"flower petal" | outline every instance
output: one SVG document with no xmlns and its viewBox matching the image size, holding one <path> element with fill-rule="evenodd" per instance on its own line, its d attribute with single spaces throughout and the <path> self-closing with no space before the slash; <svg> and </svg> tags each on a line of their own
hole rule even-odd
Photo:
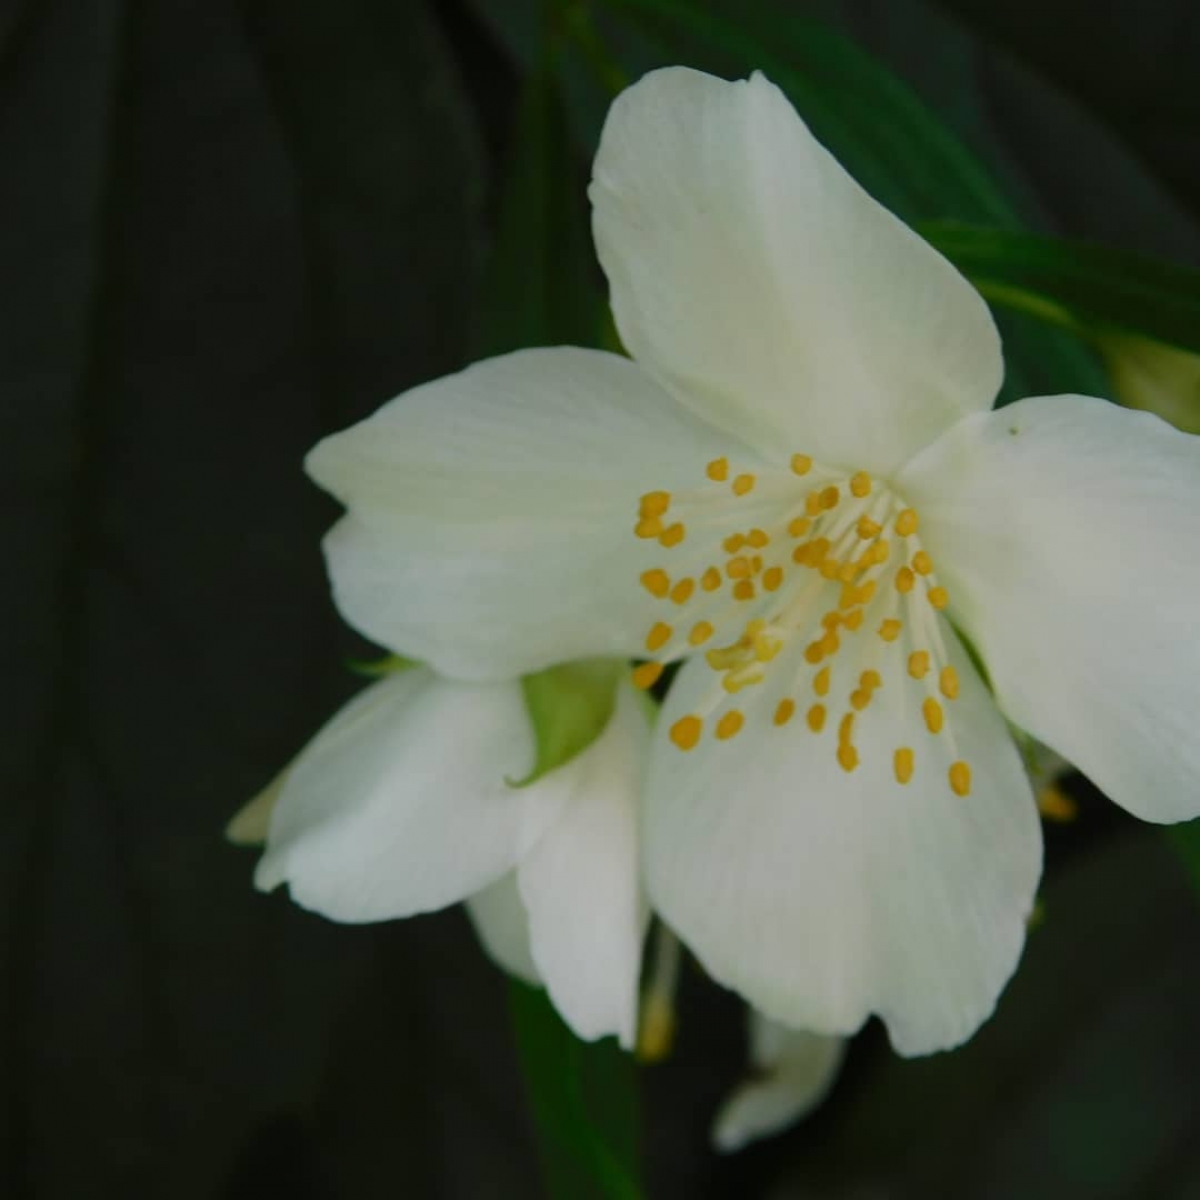
<svg viewBox="0 0 1200 1200">
<path fill-rule="evenodd" d="M 466 685 L 437 678 L 425 668 L 412 668 L 372 685 L 343 708 L 300 754 L 290 769 L 272 815 L 267 849 L 256 871 L 256 885 L 266 891 L 286 881 L 296 902 L 336 920 L 355 922 L 382 920 L 440 908 L 481 890 L 513 867 L 561 811 L 568 794 L 555 772 L 525 789 L 512 789 L 505 781 L 527 772 L 533 758 L 533 741 L 519 683 Z"/>
<path fill-rule="evenodd" d="M 848 774 L 837 764 L 837 716 L 817 735 L 800 719 L 776 727 L 772 717 L 788 683 L 798 649 L 783 652 L 765 682 L 721 703 L 744 711 L 744 727 L 732 741 L 715 741 L 707 734 L 693 750 L 683 753 L 662 736 L 652 750 L 646 809 L 647 886 L 653 903 L 713 975 L 778 1022 L 824 1034 L 850 1034 L 873 1012 L 882 1016 L 900 1053 L 920 1054 L 961 1043 L 987 1017 L 1018 958 L 1040 868 L 1040 833 L 1029 785 L 1003 721 L 957 640 L 950 635 L 947 653 L 961 683 L 942 734 L 929 734 L 921 718 L 921 700 L 898 671 L 886 676 L 868 709 L 855 719 L 859 767 Z M 664 732 L 683 715 L 703 710 L 713 674 L 694 661 L 680 672 L 659 720 Z M 951 759 L 969 761 L 975 778 L 970 796 L 955 796 L 947 780 Z M 893 776 L 894 748 L 914 747 L 916 771 L 904 787 Z"/>
<path fill-rule="evenodd" d="M 998 700 L 1012 720 L 1071 761 L 1115 801 L 1146 820 L 1174 821 L 1200 814 L 1200 745 L 1194 725 L 1200 706 L 1200 557 L 1196 553 L 1195 519 L 1200 507 L 1200 439 L 1174 430 L 1156 417 L 1077 395 L 1029 399 L 961 423 L 911 463 L 896 482 L 921 515 L 921 532 L 951 598 L 951 612 L 984 657 Z"/>
<path fill-rule="evenodd" d="M 965 413 L 990 407 L 1003 374 L 998 335 L 983 300 L 943 257 L 867 195 L 811 135 L 781 91 L 759 74 L 733 84 L 684 67 L 654 71 L 616 98 L 605 123 L 590 190 L 598 255 L 610 282 L 613 310 L 623 342 L 638 361 L 663 380 L 692 410 L 777 459 L 799 450 L 831 463 L 886 473 Z"/>
<path fill-rule="evenodd" d="M 845 1039 L 785 1028 L 750 1007 L 747 1021 L 752 1074 L 724 1101 L 714 1121 L 712 1140 L 717 1151 L 734 1152 L 757 1140 L 776 1134 L 804 1118 L 824 1100 L 838 1076 L 847 1046 Z"/>
<path fill-rule="evenodd" d="M 626 656 L 640 648 L 655 602 L 637 583 L 640 573 L 662 563 L 659 542 L 633 535 L 641 495 L 703 476 L 704 464 L 729 449 L 729 442 L 698 422 L 631 361 L 612 354 L 562 347 L 518 352 L 483 362 L 399 396 L 364 422 L 322 441 L 307 458 L 308 472 L 351 510 L 327 537 L 326 551 L 337 604 L 348 621 L 376 641 L 458 677 L 505 678 L 589 654 Z"/>
<path fill-rule="evenodd" d="M 604 732 L 586 750 L 556 772 L 573 791 L 570 804 L 518 867 L 519 890 L 529 915 L 533 959 L 558 1010 L 579 1036 L 589 1040 L 616 1033 L 624 1047 L 631 1048 L 635 1039 L 641 952 L 648 914 L 640 884 L 637 837 L 637 805 L 649 742 L 649 729 L 640 698 L 628 683 L 620 684 L 613 716 Z"/>
<path fill-rule="evenodd" d="M 532 957 L 529 935 L 529 916 L 519 892 L 516 871 L 510 871 L 482 890 L 467 898 L 465 906 L 477 934 L 487 953 L 501 968 L 534 986 L 542 986 L 542 979 Z"/>
</svg>

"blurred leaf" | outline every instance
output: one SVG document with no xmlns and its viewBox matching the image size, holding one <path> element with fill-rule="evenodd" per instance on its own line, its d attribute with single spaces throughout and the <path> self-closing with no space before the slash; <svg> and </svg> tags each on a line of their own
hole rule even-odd
<svg viewBox="0 0 1200 1200">
<path fill-rule="evenodd" d="M 919 226 L 920 232 L 964 273 L 991 300 L 1079 330 L 1118 330 L 1150 337 L 1186 350 L 1200 350 L 1200 270 L 1119 250 L 1042 237 L 1015 231 L 983 228 L 948 222 L 925 222 Z"/>
<path fill-rule="evenodd" d="M 522 678 L 524 700 L 535 732 L 536 758 L 530 774 L 514 786 L 525 787 L 573 758 L 593 742 L 606 726 L 614 708 L 617 682 L 624 666 L 618 659 L 591 659 L 562 664 Z"/>
<path fill-rule="evenodd" d="M 639 1200 L 644 1195 L 638 1170 L 636 1082 L 634 1062 L 611 1039 L 584 1045 L 559 1018 L 546 994 L 513 980 L 509 993 L 513 1026 L 539 1135 L 549 1200 Z"/>
<path fill-rule="evenodd" d="M 1186 432 L 1200 435 L 1200 356 L 1140 336 L 1114 332 L 1107 332 L 1093 338 L 1104 357 L 1117 399 L 1126 406 L 1152 412 Z"/>
</svg>

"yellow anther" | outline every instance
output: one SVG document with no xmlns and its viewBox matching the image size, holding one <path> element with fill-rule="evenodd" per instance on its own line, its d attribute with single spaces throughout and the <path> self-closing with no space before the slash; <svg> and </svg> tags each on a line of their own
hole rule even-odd
<svg viewBox="0 0 1200 1200">
<path fill-rule="evenodd" d="M 904 566 L 899 569 L 896 573 L 894 582 L 897 590 L 903 594 L 911 592 L 915 584 L 915 576 L 911 568 Z"/>
<path fill-rule="evenodd" d="M 709 479 L 716 482 L 723 482 L 727 479 L 729 467 L 728 460 L 724 457 L 720 457 L 709 462 L 706 467 L 706 474 Z"/>
<path fill-rule="evenodd" d="M 735 736 L 741 729 L 745 721 L 742 713 L 735 709 L 729 711 L 722 716 L 716 727 L 716 736 L 723 741 Z"/>
<path fill-rule="evenodd" d="M 750 560 L 744 556 L 737 556 L 730 559 L 726 565 L 726 572 L 730 579 L 746 579 L 750 577 L 752 569 Z"/>
<path fill-rule="evenodd" d="M 848 744 L 852 741 L 854 724 L 855 714 L 851 713 L 846 713 L 842 718 L 839 724 L 838 737 L 839 742 L 843 744 Z"/>
<path fill-rule="evenodd" d="M 815 517 L 820 514 L 822 510 L 821 495 L 820 491 L 813 491 L 806 496 L 805 503 L 805 514 L 810 517 Z"/>
<path fill-rule="evenodd" d="M 857 536 L 863 540 L 870 540 L 878 536 L 882 532 L 882 527 L 864 514 L 859 520 L 856 528 Z"/>
<path fill-rule="evenodd" d="M 948 774 L 951 789 L 957 796 L 964 797 L 970 794 L 971 786 L 971 773 L 969 765 L 963 761 L 956 761 L 950 766 Z"/>
<path fill-rule="evenodd" d="M 860 628 L 864 618 L 864 610 L 860 608 L 856 608 L 845 615 L 844 623 L 846 628 L 852 632 Z"/>
<path fill-rule="evenodd" d="M 652 491 L 642 496 L 640 502 L 640 516 L 645 517 L 652 517 L 661 516 L 668 510 L 671 500 L 671 493 L 664 491 Z"/>
<path fill-rule="evenodd" d="M 664 672 L 664 664 L 656 662 L 647 662 L 639 665 L 632 671 L 632 680 L 635 686 L 644 690 L 652 688 Z"/>
<path fill-rule="evenodd" d="M 842 613 L 838 611 L 830 611 L 823 615 L 820 622 L 823 628 L 827 630 L 834 630 L 843 622 L 844 618 Z"/>
<path fill-rule="evenodd" d="M 657 538 L 663 531 L 663 525 L 661 519 L 656 517 L 642 517 L 634 527 L 635 536 L 646 539 Z"/>
<path fill-rule="evenodd" d="M 820 491 L 819 498 L 821 508 L 826 511 L 831 510 L 837 506 L 840 501 L 840 492 L 837 486 L 831 485 Z"/>
<path fill-rule="evenodd" d="M 766 547 L 769 543 L 770 539 L 766 532 L 759 528 L 755 528 L 750 530 L 747 536 L 747 540 L 750 546 L 756 549 L 761 549 Z"/>
<path fill-rule="evenodd" d="M 688 636 L 689 643 L 694 646 L 699 646 L 709 639 L 714 634 L 714 627 L 709 621 L 699 621 L 691 630 Z"/>
<path fill-rule="evenodd" d="M 941 693 L 948 699 L 952 700 L 956 699 L 959 693 L 959 681 L 955 667 L 948 665 L 941 670 L 939 682 Z"/>
<path fill-rule="evenodd" d="M 755 485 L 756 479 L 755 475 L 750 473 L 747 473 L 736 476 L 731 486 L 733 493 L 737 496 L 743 496 L 749 493 Z"/>
<path fill-rule="evenodd" d="M 745 627 L 744 634 L 745 639 L 751 640 L 766 629 L 767 623 L 765 619 L 761 618 L 755 618 L 748 621 Z"/>
<path fill-rule="evenodd" d="M 874 563 L 879 564 L 886 562 L 890 554 L 890 545 L 886 540 L 880 539 L 870 550 L 870 557 Z"/>
<path fill-rule="evenodd" d="M 858 603 L 858 588 L 851 584 L 847 584 L 842 587 L 839 595 L 838 608 L 843 610 L 855 607 Z"/>
<path fill-rule="evenodd" d="M 758 634 L 754 639 L 754 649 L 756 658 L 760 662 L 765 663 L 774 659 L 782 649 L 784 644 L 782 640 L 763 634 Z"/>
<path fill-rule="evenodd" d="M 806 647 L 804 656 L 807 662 L 813 665 L 820 663 L 825 658 L 825 650 L 822 641 L 814 641 Z"/>
<path fill-rule="evenodd" d="M 837 759 L 841 767 L 848 773 L 853 772 L 859 764 L 859 757 L 856 748 L 847 742 L 839 745 L 837 752 Z"/>
<path fill-rule="evenodd" d="M 827 558 L 820 565 L 818 569 L 823 578 L 833 581 L 837 579 L 840 572 L 841 566 L 835 559 Z"/>
<path fill-rule="evenodd" d="M 930 662 L 930 653 L 925 650 L 918 650 L 911 653 L 908 660 L 908 672 L 911 677 L 918 680 L 922 679 L 928 671 Z"/>
<path fill-rule="evenodd" d="M 1040 814 L 1044 819 L 1058 823 L 1069 823 L 1079 816 L 1079 806 L 1075 800 L 1056 786 L 1052 785 L 1040 790 L 1037 796 L 1037 807 Z"/>
<path fill-rule="evenodd" d="M 810 456 L 798 453 L 791 456 L 791 470 L 798 476 L 802 476 L 806 474 L 811 470 L 812 464 L 812 460 Z"/>
<path fill-rule="evenodd" d="M 641 573 L 640 581 L 645 589 L 657 598 L 663 598 L 668 594 L 670 587 L 670 578 L 663 569 L 652 569 Z"/>
<path fill-rule="evenodd" d="M 825 633 L 821 639 L 821 645 L 823 652 L 826 657 L 831 657 L 836 654 L 840 647 L 840 642 L 835 631 L 830 630 Z"/>
<path fill-rule="evenodd" d="M 751 671 L 742 670 L 735 672 L 728 672 L 722 679 L 722 687 L 727 693 L 734 694 L 749 686 L 762 682 L 766 675 L 761 670 Z"/>
<path fill-rule="evenodd" d="M 722 576 L 718 567 L 710 567 L 706 569 L 701 578 L 701 586 L 704 590 L 709 592 L 717 590 L 721 586 L 722 580 Z"/>
<path fill-rule="evenodd" d="M 935 734 L 939 733 L 944 725 L 944 715 L 942 707 L 938 700 L 932 697 L 927 697 L 923 703 L 922 710 L 926 725 L 930 733 Z"/>
<path fill-rule="evenodd" d="M 732 594 L 735 599 L 741 601 L 754 600 L 756 593 L 755 584 L 750 579 L 741 579 L 734 585 Z"/>
<path fill-rule="evenodd" d="M 678 719 L 671 727 L 669 731 L 669 736 L 673 743 L 682 750 L 691 750 L 698 742 L 702 733 L 703 721 L 699 716 L 689 715 Z"/>
<path fill-rule="evenodd" d="M 705 660 L 711 668 L 717 671 L 724 671 L 741 667 L 746 663 L 745 648 L 738 643 L 731 646 L 716 648 L 705 653 Z"/>
<path fill-rule="evenodd" d="M 751 557 L 751 564 L 753 573 L 757 574 L 762 570 L 763 564 L 763 560 L 761 555 L 756 554 Z"/>
<path fill-rule="evenodd" d="M 784 725 L 791 719 L 794 714 L 796 706 L 795 701 L 789 698 L 785 698 L 779 702 L 774 715 L 774 724 L 778 726 Z"/>
<path fill-rule="evenodd" d="M 746 540 L 743 535 L 739 533 L 735 533 L 725 538 L 721 545 L 727 553 L 734 554 L 746 544 Z"/>
<path fill-rule="evenodd" d="M 669 548 L 676 546 L 684 540 L 685 534 L 685 528 L 682 523 L 676 522 L 664 530 L 659 537 L 659 541 L 662 546 Z"/>
<path fill-rule="evenodd" d="M 830 680 L 831 670 L 829 666 L 824 666 L 816 675 L 813 680 L 813 688 L 815 693 L 819 696 L 823 697 L 827 695 L 830 689 Z"/>
<path fill-rule="evenodd" d="M 862 568 L 857 564 L 848 562 L 840 566 L 836 573 L 836 578 L 844 584 L 853 582 Z"/>
<path fill-rule="evenodd" d="M 683 605 L 690 599 L 695 589 L 695 581 L 691 578 L 684 578 L 678 582 L 670 592 L 670 598 L 676 605 Z"/>
<path fill-rule="evenodd" d="M 825 706 L 821 704 L 815 704 L 809 708 L 806 717 L 806 722 L 811 731 L 815 733 L 820 733 L 823 729 L 825 724 L 827 712 Z"/>
<path fill-rule="evenodd" d="M 871 477 L 865 472 L 859 470 L 851 479 L 849 483 L 850 490 L 853 496 L 860 498 L 866 497 L 870 493 L 872 485 Z"/>
<path fill-rule="evenodd" d="M 942 610 L 946 608 L 949 602 L 949 595 L 947 589 L 941 586 L 937 586 L 930 589 L 927 595 L 928 602 L 937 610 Z"/>
<path fill-rule="evenodd" d="M 918 574 L 924 576 L 930 574 L 933 570 L 933 564 L 932 559 L 928 552 L 922 549 L 913 556 L 911 564 L 914 571 Z"/>
<path fill-rule="evenodd" d="M 872 696 L 871 690 L 864 688 L 854 690 L 850 697 L 850 705 L 857 711 L 864 711 L 870 703 Z"/>
<path fill-rule="evenodd" d="M 869 669 L 862 672 L 860 679 L 860 686 L 865 689 L 876 689 L 882 687 L 882 676 L 877 670 Z"/>
<path fill-rule="evenodd" d="M 898 619 L 890 618 L 884 620 L 878 630 L 879 635 L 885 642 L 894 642 L 899 636 L 902 630 L 902 622 Z"/>
<path fill-rule="evenodd" d="M 769 592 L 777 590 L 782 584 L 784 572 L 782 567 L 775 566 L 767 569 L 763 574 L 762 581 L 764 589 Z"/>
<path fill-rule="evenodd" d="M 654 653 L 669 641 L 673 631 L 671 626 L 662 622 L 657 622 L 648 633 L 645 644 L 647 650 Z"/>
<path fill-rule="evenodd" d="M 901 537 L 906 537 L 916 533 L 918 526 L 918 516 L 915 510 L 909 508 L 902 511 L 897 517 L 895 523 L 895 530 Z"/>
<path fill-rule="evenodd" d="M 911 748 L 903 747 L 896 750 L 894 754 L 894 772 L 897 783 L 906 784 L 911 780 L 914 769 L 914 753 Z"/>
<path fill-rule="evenodd" d="M 796 517 L 789 522 L 788 529 L 789 535 L 793 537 L 801 537 L 808 533 L 811 527 L 812 521 L 807 517 Z"/>
</svg>

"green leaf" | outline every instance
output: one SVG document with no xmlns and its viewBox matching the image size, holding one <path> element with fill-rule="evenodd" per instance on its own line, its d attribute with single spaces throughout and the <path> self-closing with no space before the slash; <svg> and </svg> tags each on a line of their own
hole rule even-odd
<svg viewBox="0 0 1200 1200">
<path fill-rule="evenodd" d="M 527 786 L 573 758 L 593 742 L 606 726 L 614 708 L 617 682 L 624 667 L 620 661 L 611 659 L 592 659 L 558 665 L 522 679 L 525 704 L 535 731 L 536 747 L 535 763 L 528 776 L 512 786 Z"/>
<path fill-rule="evenodd" d="M 635 1071 L 633 1061 L 619 1050 L 612 1038 L 594 1044 L 582 1044 L 559 1018 L 545 993 L 513 980 L 509 989 L 510 1012 L 517 1047 L 523 1066 L 540 1147 L 549 1200 L 640 1200 L 645 1194 L 636 1169 L 638 1113 Z"/>
<path fill-rule="evenodd" d="M 955 222 L 921 223 L 920 232 L 962 271 L 988 299 L 1074 329 L 1100 332 L 1118 330 L 1151 338 L 1185 350 L 1200 351 L 1200 270 L 1120 250 L 1038 236 L 1018 231 L 976 227 Z"/>
</svg>

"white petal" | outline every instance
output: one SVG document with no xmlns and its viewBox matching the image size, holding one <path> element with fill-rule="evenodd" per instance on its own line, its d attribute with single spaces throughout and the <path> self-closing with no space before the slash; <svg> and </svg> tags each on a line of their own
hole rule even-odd
<svg viewBox="0 0 1200 1200">
<path fill-rule="evenodd" d="M 515 871 L 510 871 L 495 882 L 467 899 L 465 907 L 483 946 L 493 960 L 505 970 L 532 985 L 541 986 L 542 980 L 533 959 L 530 945 L 528 913 L 520 896 Z"/>
<path fill-rule="evenodd" d="M 945 259 L 867 195 L 811 135 L 782 93 L 759 74 L 734 84 L 684 67 L 655 71 L 616 98 L 604 127 L 591 190 L 597 251 L 609 280 L 614 312 L 625 347 L 696 412 L 775 457 L 803 451 L 831 464 L 885 473 L 966 412 L 990 407 L 1003 373 L 998 337 L 985 303 Z"/>
<path fill-rule="evenodd" d="M 518 867 L 519 889 L 529 915 L 533 958 L 558 1010 L 579 1036 L 589 1040 L 615 1033 L 624 1047 L 631 1048 L 636 1034 L 637 997 L 642 945 L 648 914 L 640 887 L 637 837 L 638 801 L 649 742 L 649 729 L 640 698 L 627 683 L 620 686 L 613 717 L 600 737 L 581 754 L 556 772 L 573 791 L 570 805 Z"/>
<path fill-rule="evenodd" d="M 848 775 L 835 760 L 840 708 L 833 708 L 823 733 L 812 734 L 803 719 L 805 697 L 793 722 L 778 728 L 771 719 L 801 652 L 785 650 L 764 682 L 723 703 L 708 724 L 730 705 L 743 709 L 746 723 L 737 737 L 721 743 L 707 734 L 695 749 L 684 753 L 659 736 L 652 751 L 646 808 L 646 870 L 650 899 L 715 978 L 781 1023 L 826 1034 L 850 1034 L 872 1013 L 882 1016 L 900 1053 L 919 1054 L 958 1044 L 987 1017 L 1017 962 L 1040 868 L 1040 833 L 1028 780 L 1000 715 L 950 630 L 948 655 L 960 678 L 960 697 L 948 705 L 947 731 L 929 734 L 920 715 L 924 692 L 901 671 L 881 668 L 884 683 L 855 725 L 860 766 Z M 664 734 L 678 717 L 701 709 L 713 675 L 703 662 L 693 662 L 677 678 L 659 721 Z M 947 773 L 951 759 L 967 760 L 973 771 L 973 793 L 963 799 L 951 793 Z M 906 787 L 894 781 L 893 752 L 902 745 L 915 749 L 916 773 Z"/>
<path fill-rule="evenodd" d="M 346 504 L 351 512 L 327 537 L 326 550 L 336 601 L 347 620 L 376 641 L 458 677 L 502 679 L 589 654 L 623 656 L 640 649 L 655 603 L 637 583 L 641 571 L 661 564 L 664 551 L 656 541 L 633 536 L 642 494 L 704 478 L 704 463 L 728 450 L 730 444 L 684 411 L 633 362 L 612 354 L 562 347 L 518 352 L 489 360 L 401 395 L 367 420 L 318 444 L 306 463 L 313 478 Z"/>
<path fill-rule="evenodd" d="M 533 738 L 519 683 L 461 684 L 438 678 L 422 667 L 391 676 L 369 687 L 342 710 L 300 754 L 289 771 L 272 816 L 267 849 L 256 874 L 256 884 L 266 891 L 286 881 L 296 902 L 339 921 L 358 922 L 380 920 L 441 908 L 475 893 L 512 868 L 557 816 L 568 795 L 553 772 L 526 789 L 513 789 L 505 780 L 522 778 L 533 762 Z"/>
<path fill-rule="evenodd" d="M 1011 719 L 1071 761 L 1115 801 L 1145 819 L 1171 822 L 1200 814 L 1200 741 L 1195 732 L 1200 699 L 1200 555 L 1197 551 L 1196 515 L 1200 510 L 1200 438 L 1176 431 L 1157 418 L 1077 395 L 1030 399 L 963 423 L 912 462 L 897 483 L 920 512 L 922 536 L 951 595 L 952 612 L 984 657 L 997 696 Z"/>
<path fill-rule="evenodd" d="M 226 826 L 225 835 L 231 843 L 241 846 L 260 846 L 266 843 L 271 816 L 286 779 L 287 772 L 287 767 L 236 813 Z"/>
<path fill-rule="evenodd" d="M 748 1009 L 748 1032 L 753 1073 L 725 1100 L 715 1119 L 712 1137 L 716 1149 L 725 1152 L 737 1151 L 753 1141 L 776 1134 L 804 1118 L 823 1101 L 838 1076 L 848 1043 L 843 1039 L 790 1029 L 770 1020 L 753 1009 Z"/>
</svg>

